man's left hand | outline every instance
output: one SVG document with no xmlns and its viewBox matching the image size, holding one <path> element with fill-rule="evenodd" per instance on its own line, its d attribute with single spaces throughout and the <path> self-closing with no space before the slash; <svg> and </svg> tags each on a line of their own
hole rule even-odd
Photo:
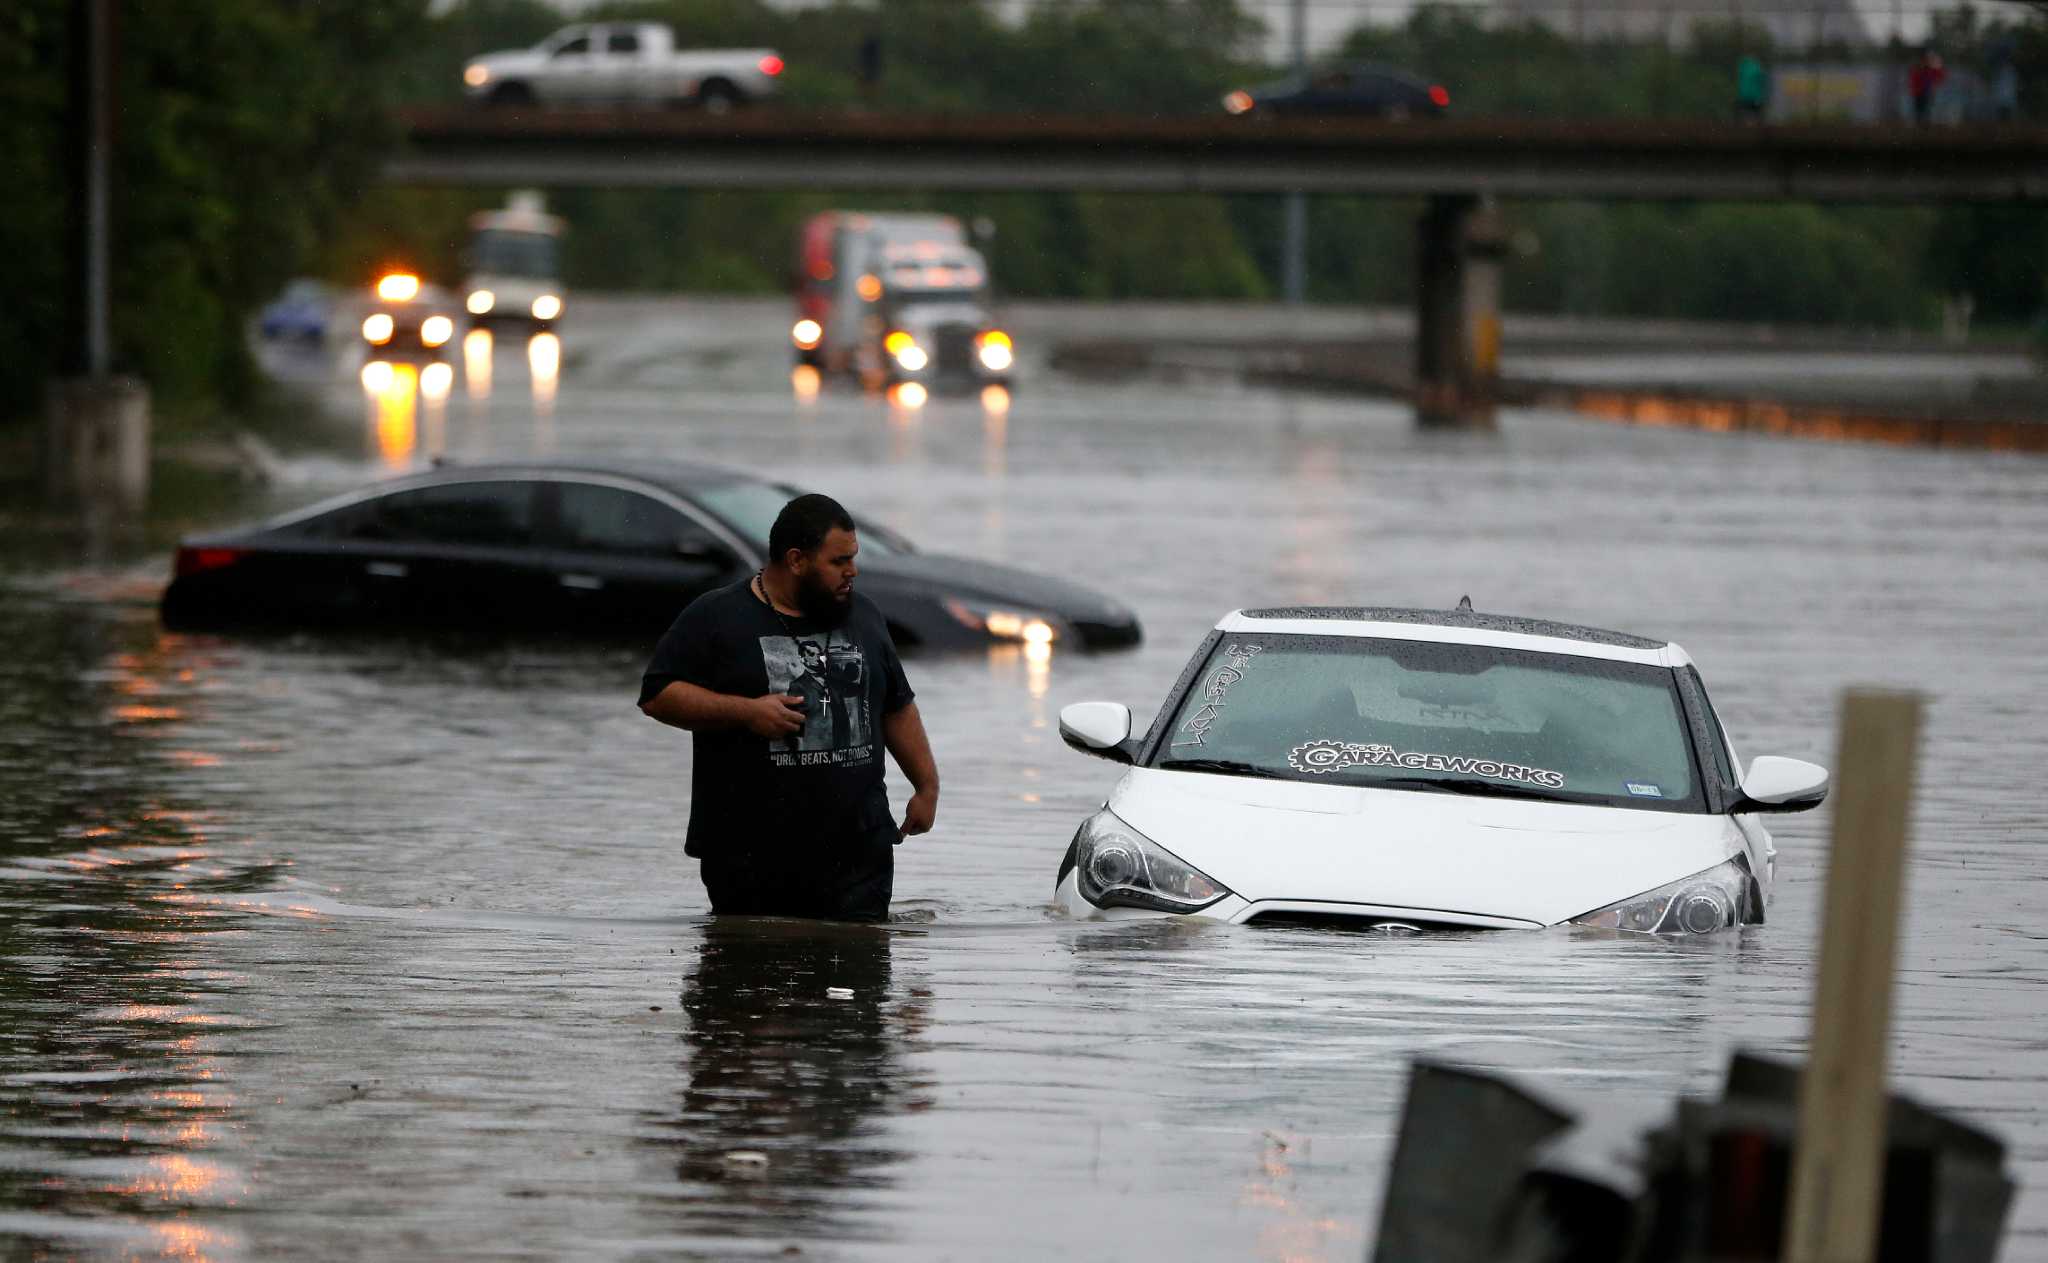
<svg viewBox="0 0 2048 1263">
<path fill-rule="evenodd" d="M 899 840 L 929 832 L 935 821 L 938 794 L 936 788 L 918 791 L 908 800 L 904 818 L 899 831 Z"/>
</svg>

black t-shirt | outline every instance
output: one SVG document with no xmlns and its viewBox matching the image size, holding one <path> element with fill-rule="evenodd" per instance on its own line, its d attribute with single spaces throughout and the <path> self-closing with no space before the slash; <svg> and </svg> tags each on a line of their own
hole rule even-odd
<svg viewBox="0 0 2048 1263">
<path fill-rule="evenodd" d="M 643 675 L 642 705 L 678 679 L 721 694 L 754 698 L 774 691 L 804 698 L 805 725 L 789 737 L 771 742 L 743 728 L 695 732 L 691 811 L 685 853 L 695 856 L 744 850 L 824 847 L 871 824 L 876 811 L 887 817 L 880 718 L 910 704 L 914 696 L 878 607 L 857 593 L 844 623 L 833 629 L 779 613 L 753 594 L 752 579 L 706 593 L 687 606 L 659 641 Z"/>
</svg>

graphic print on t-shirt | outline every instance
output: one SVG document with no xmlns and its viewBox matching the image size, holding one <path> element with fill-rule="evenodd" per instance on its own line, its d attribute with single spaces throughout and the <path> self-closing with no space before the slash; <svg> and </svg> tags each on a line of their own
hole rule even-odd
<svg viewBox="0 0 2048 1263">
<path fill-rule="evenodd" d="M 801 636 L 763 636 L 760 640 L 769 690 L 801 697 L 804 703 L 804 727 L 787 738 L 770 743 L 770 760 L 782 766 L 861 764 L 875 756 L 866 692 L 866 663 L 859 645 L 840 631 Z"/>
</svg>

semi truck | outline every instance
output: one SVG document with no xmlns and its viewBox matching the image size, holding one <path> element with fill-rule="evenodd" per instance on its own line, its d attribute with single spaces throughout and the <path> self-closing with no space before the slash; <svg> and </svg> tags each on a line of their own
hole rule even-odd
<svg viewBox="0 0 2048 1263">
<path fill-rule="evenodd" d="M 1013 340 L 994 318 L 987 264 L 956 218 L 946 215 L 831 211 L 813 217 L 800 229 L 795 283 L 796 317 L 790 335 L 796 360 L 828 373 L 853 376 L 873 388 L 911 381 L 934 386 L 1009 384 L 1016 359 Z"/>
</svg>

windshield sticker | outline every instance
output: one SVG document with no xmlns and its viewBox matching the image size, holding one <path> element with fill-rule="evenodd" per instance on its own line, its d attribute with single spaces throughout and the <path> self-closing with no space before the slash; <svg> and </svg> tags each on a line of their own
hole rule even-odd
<svg viewBox="0 0 2048 1263">
<path fill-rule="evenodd" d="M 1288 763 L 1297 771 L 1320 775 L 1360 766 L 1391 767 L 1412 770 L 1482 776 L 1557 789 L 1564 788 L 1565 779 L 1562 773 L 1500 761 L 1422 752 L 1401 752 L 1386 744 L 1366 744 L 1317 739 L 1292 748 Z"/>
<path fill-rule="evenodd" d="M 1628 793 L 1635 796 L 1660 798 L 1664 795 L 1659 785 L 1633 782 L 1626 782 L 1625 785 Z"/>
<path fill-rule="evenodd" d="M 1262 646 L 1230 644 L 1225 651 L 1225 663 L 1203 689 L 1203 703 L 1181 726 L 1182 736 L 1177 736 L 1170 744 L 1175 747 L 1204 745 L 1207 732 L 1220 715 L 1229 692 L 1234 685 L 1243 679 L 1254 656 L 1261 652 Z"/>
</svg>

